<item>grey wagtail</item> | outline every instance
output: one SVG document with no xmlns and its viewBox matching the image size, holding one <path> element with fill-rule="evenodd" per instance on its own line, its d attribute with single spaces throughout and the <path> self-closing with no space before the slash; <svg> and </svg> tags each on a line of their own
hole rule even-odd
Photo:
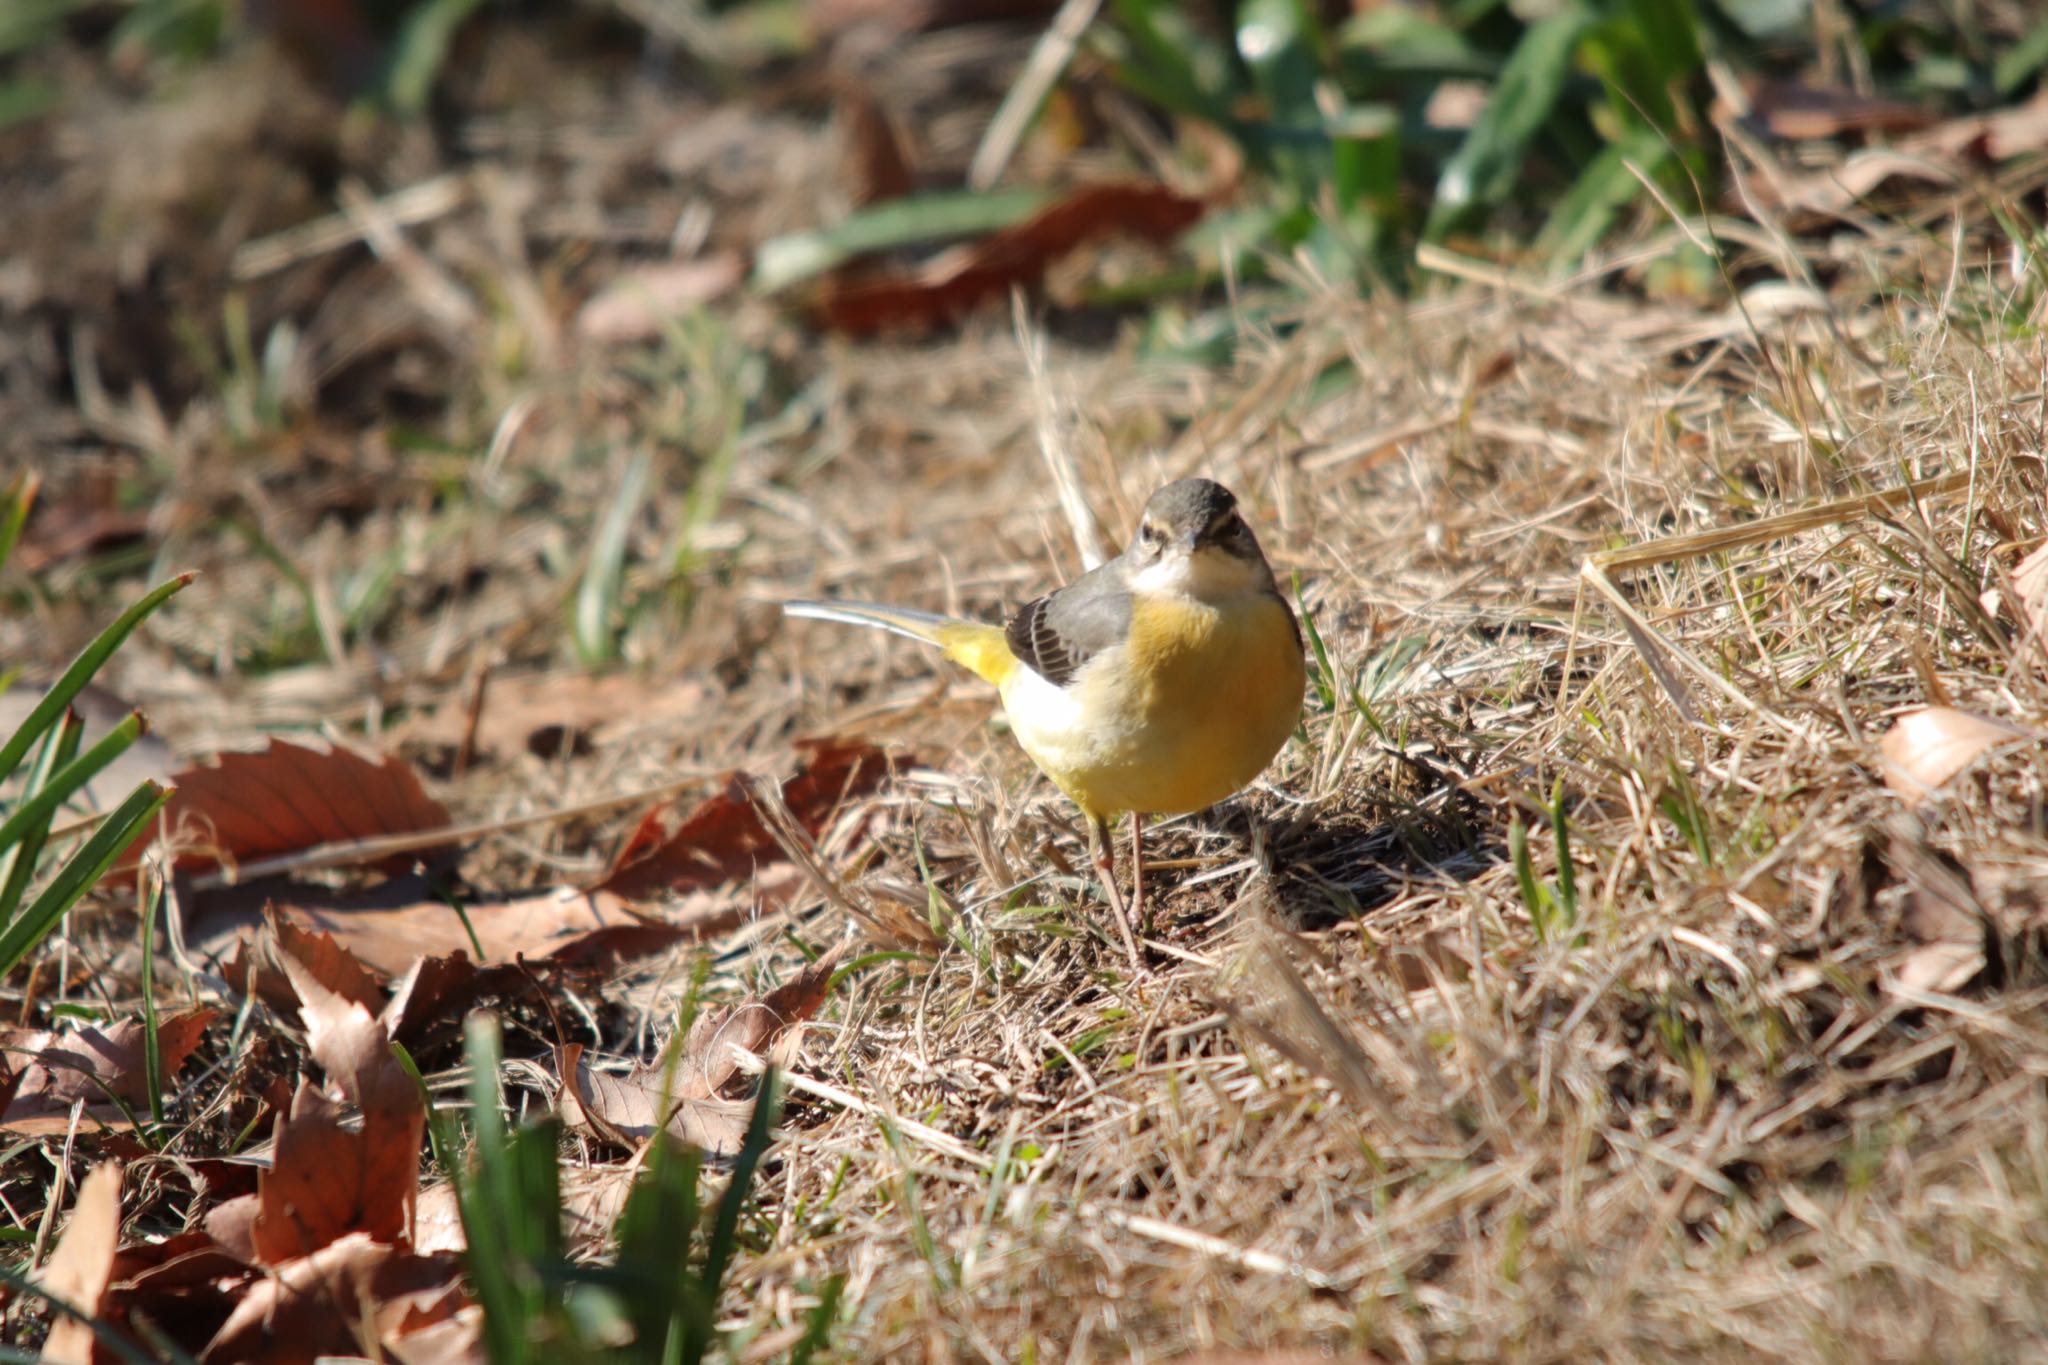
<svg viewBox="0 0 2048 1365">
<path fill-rule="evenodd" d="M 1035 763 L 1088 818 L 1092 860 L 1134 963 L 1139 961 L 1132 929 L 1143 908 L 1142 816 L 1179 814 L 1207 807 L 1241 790 L 1263 770 L 1296 725 L 1304 694 L 1305 668 L 1300 628 L 1230 490 L 1211 480 L 1191 477 L 1162 486 L 1146 504 L 1136 536 L 1120 556 L 1021 608 L 1004 627 L 883 605 L 802 600 L 785 603 L 786 614 L 880 628 L 931 644 L 998 688 L 1016 737 Z M 1127 903 L 1117 887 L 1108 821 L 1126 811 L 1132 815 L 1132 893 Z"/>
</svg>

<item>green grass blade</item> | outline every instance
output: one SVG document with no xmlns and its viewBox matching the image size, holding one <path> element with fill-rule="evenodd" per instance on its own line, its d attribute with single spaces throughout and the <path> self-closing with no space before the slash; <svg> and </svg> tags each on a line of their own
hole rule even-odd
<svg viewBox="0 0 2048 1365">
<path fill-rule="evenodd" d="M 40 476 L 32 472 L 20 476 L 8 490 L 4 503 L 0 503 L 0 568 L 4 568 L 15 545 L 18 541 L 39 488 Z"/>
<path fill-rule="evenodd" d="M 14 845 L 0 847 L 0 925 L 10 921 L 19 907 L 33 877 L 54 816 L 54 811 L 33 822 Z M 75 758 L 85 725 L 75 711 L 68 710 L 59 725 L 49 733 L 22 792 L 29 796 L 47 786 L 53 774 Z"/>
<path fill-rule="evenodd" d="M 2048 64 L 2048 18 L 2037 22 L 2027 34 L 1998 57 L 1992 72 L 1993 85 L 2001 96 L 2010 97 L 2028 80 Z M 4 555 L 0 555 L 0 562 L 4 562 Z"/>
<path fill-rule="evenodd" d="M 624 570 L 633 517 L 643 509 L 645 489 L 651 472 L 651 461 L 644 451 L 632 457 L 596 531 L 590 561 L 577 592 L 571 634 L 577 656 L 586 666 L 610 662 L 619 652 L 616 631 L 621 615 Z"/>
<path fill-rule="evenodd" d="M 497 1019 L 478 1013 L 465 1022 L 465 1057 L 470 1071 L 468 1088 L 475 1155 L 472 1177 L 457 1180 L 457 1196 L 465 1237 L 464 1261 L 484 1315 L 484 1342 L 491 1365 L 515 1365 L 532 1358 L 526 1330 L 531 1308 L 519 1289 L 513 1263 L 513 1252 L 502 1224 L 507 1212 L 507 1140 L 498 1087 L 502 1058 Z"/>
<path fill-rule="evenodd" d="M 190 583 L 196 575 L 187 572 L 158 586 L 130 607 L 79 655 L 14 734 L 0 748 L 0 781 L 11 775 L 31 746 L 58 719 L 112 654 L 140 623 L 167 600 Z"/>
<path fill-rule="evenodd" d="M 143 1038 L 145 1082 L 152 1126 L 160 1129 L 164 1121 L 162 1097 L 162 1064 L 158 1026 L 158 1014 L 154 997 L 154 931 L 156 920 L 164 907 L 164 891 L 160 880 L 144 906 L 141 922 L 141 1002 L 144 1030 Z"/>
<path fill-rule="evenodd" d="M 779 1074 L 772 1067 L 764 1073 L 741 1150 L 735 1158 L 732 1177 L 718 1207 L 706 1252 L 702 1283 L 707 1293 L 715 1300 L 737 1245 L 738 1222 L 759 1163 L 771 1143 L 771 1131 L 780 1109 Z"/>
<path fill-rule="evenodd" d="M 168 800 L 171 791 L 147 780 L 107 816 L 94 836 L 64 865 L 36 901 L 0 933 L 0 979 L 12 971 L 54 927 L 60 918 L 109 868 Z"/>
<path fill-rule="evenodd" d="M 1523 35 L 1503 69 L 1483 111 L 1441 173 L 1425 236 L 1439 239 L 1471 210 L 1500 202 L 1512 188 L 1522 168 L 1529 143 L 1552 114 L 1570 71 L 1575 48 L 1593 20 L 1587 11 L 1575 5 L 1530 27 Z"/>
<path fill-rule="evenodd" d="M 61 766 L 38 791 L 24 799 L 0 826 L 0 849 L 10 848 L 21 842 L 39 822 L 46 825 L 53 812 L 136 741 L 148 728 L 140 712 L 132 712 L 82 755 Z"/>
<path fill-rule="evenodd" d="M 431 0 L 413 7 L 403 18 L 385 81 L 386 98 L 394 110 L 409 117 L 424 111 L 436 80 L 443 67 L 455 35 L 482 0 Z"/>
<path fill-rule="evenodd" d="M 1020 222 L 1047 204 L 1051 195 L 1040 189 L 1008 189 L 976 192 L 953 192 L 905 197 L 862 211 L 827 229 L 791 233 L 769 239 L 758 248 L 750 286 L 761 292 L 774 292 L 827 272 L 861 255 L 993 232 Z"/>
<path fill-rule="evenodd" d="M 832 1329 L 836 1324 L 838 1307 L 845 1283 L 844 1273 L 831 1276 L 820 1291 L 818 1304 L 807 1317 L 804 1334 L 791 1351 L 790 1365 L 808 1365 L 816 1352 L 826 1346 Z"/>
</svg>

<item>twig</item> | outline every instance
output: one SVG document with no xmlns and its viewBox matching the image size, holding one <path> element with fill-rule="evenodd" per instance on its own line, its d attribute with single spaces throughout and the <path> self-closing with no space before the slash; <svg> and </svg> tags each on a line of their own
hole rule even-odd
<svg viewBox="0 0 2048 1365">
<path fill-rule="evenodd" d="M 1058 410 L 1047 375 L 1042 335 L 1031 324 L 1022 291 L 1015 291 L 1012 298 L 1016 335 L 1031 380 L 1037 417 L 1036 429 L 1040 451 L 1047 465 L 1085 570 L 1093 570 L 1109 558 L 1100 526 L 1087 504 L 1068 443 L 1062 439 Z"/>
<path fill-rule="evenodd" d="M 971 161 L 967 177 L 970 188 L 981 190 L 993 185 L 1000 177 L 1045 98 L 1067 66 L 1079 40 L 1100 8 L 1101 0 L 1065 0 L 1051 24 L 1041 36 L 1021 72 L 1006 93 Z"/>
</svg>

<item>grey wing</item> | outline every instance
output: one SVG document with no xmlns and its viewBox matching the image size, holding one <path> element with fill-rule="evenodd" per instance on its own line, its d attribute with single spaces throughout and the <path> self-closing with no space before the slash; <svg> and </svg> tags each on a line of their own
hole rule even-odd
<svg viewBox="0 0 2048 1365">
<path fill-rule="evenodd" d="M 1131 605 L 1119 562 L 1114 560 L 1087 573 L 1071 585 L 1027 603 L 1011 618 L 1006 631 L 1007 644 L 1020 660 L 1056 686 L 1068 686 L 1091 657 L 1124 641 L 1130 629 Z"/>
</svg>

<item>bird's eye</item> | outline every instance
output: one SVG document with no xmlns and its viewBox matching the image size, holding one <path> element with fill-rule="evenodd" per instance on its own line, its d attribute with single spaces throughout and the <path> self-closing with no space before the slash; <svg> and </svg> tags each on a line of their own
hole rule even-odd
<svg viewBox="0 0 2048 1365">
<path fill-rule="evenodd" d="M 1148 546 L 1156 545 L 1162 540 L 1158 530 L 1152 523 L 1146 523 L 1141 526 L 1140 535 L 1141 543 Z"/>
</svg>

